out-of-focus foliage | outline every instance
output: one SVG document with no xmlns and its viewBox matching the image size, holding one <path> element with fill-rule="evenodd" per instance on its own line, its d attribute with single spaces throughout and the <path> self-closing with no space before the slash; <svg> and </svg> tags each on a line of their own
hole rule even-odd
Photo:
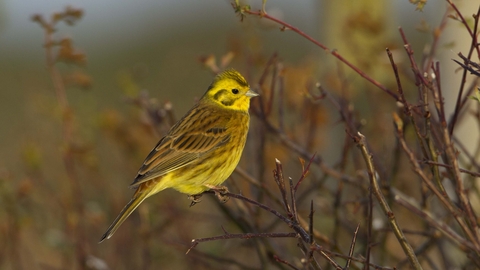
<svg viewBox="0 0 480 270">
<path fill-rule="evenodd" d="M 363 60 L 356 71 L 339 62 L 329 65 L 319 60 L 337 53 L 334 49 L 319 57 L 313 56 L 293 64 L 280 53 L 269 53 L 255 31 L 257 23 L 267 18 L 266 10 L 257 11 L 236 1 L 233 5 L 242 22 L 249 24 L 242 33 L 232 35 L 223 53 L 209 51 L 197 56 L 198 71 L 204 71 L 205 83 L 212 79 L 208 76 L 231 65 L 241 71 L 261 97 L 252 100 L 250 133 L 243 157 L 236 171 L 225 183 L 232 193 L 241 194 L 273 209 L 312 235 L 312 243 L 305 244 L 302 237 L 272 237 L 294 231 L 282 219 L 246 201 L 232 198 L 224 205 L 213 196 L 203 195 L 201 203 L 191 208 L 185 195 L 169 189 L 144 202 L 111 239 L 99 245 L 98 241 L 110 222 L 129 199 L 133 191 L 126 188 L 146 155 L 196 98 L 181 89 L 171 89 L 183 96 L 181 104 L 173 103 L 142 85 L 147 80 L 156 80 L 159 75 L 140 63 L 128 69 L 119 67 L 116 78 L 110 82 L 122 91 L 121 109 L 91 99 L 87 90 L 96 81 L 88 74 L 87 55 L 75 46 L 75 37 L 60 37 L 56 31 L 60 24 L 76 25 L 83 14 L 83 10 L 70 7 L 51 16 L 35 15 L 33 19 L 45 33 L 46 74 L 26 74 L 25 87 L 34 90 L 23 102 L 29 118 L 28 129 L 38 131 L 10 154 L 22 169 L 21 177 L 9 168 L 0 168 L 0 237 L 0 269 L 289 269 L 309 269 L 319 265 L 324 269 L 336 264 L 358 270 L 369 262 L 371 268 L 406 268 L 409 262 L 390 225 L 394 217 L 424 269 L 473 269 L 480 265 L 477 213 L 479 209 L 478 173 L 480 149 L 466 149 L 455 136 L 453 120 L 443 114 L 440 81 L 460 74 L 439 74 L 434 60 L 437 55 L 425 53 L 417 68 L 399 41 L 386 34 L 381 44 L 392 44 L 393 60 L 399 68 L 396 75 L 383 49 L 368 61 Z M 359 16 L 348 18 L 349 31 L 355 31 L 360 24 L 374 31 L 387 31 L 382 22 L 390 14 L 380 17 Z M 372 179 L 376 179 L 392 212 L 386 217 L 372 193 Z M 222 235 L 249 233 L 241 239 L 201 242 L 187 254 L 193 239 Z M 458 122 L 468 117 L 479 119 L 478 103 L 458 113 Z M 370 164 L 361 156 L 358 131 L 364 134 L 371 157 Z M 297 43 L 302 39 L 285 26 L 275 25 L 293 40 L 292 50 L 302 50 Z M 288 196 L 284 196 L 274 179 L 278 179 L 279 163 L 283 164 L 282 172 Z M 182 66 L 193 64 L 179 59 L 175 71 L 185 80 L 192 80 L 192 74 L 183 74 Z M 364 79 L 372 74 L 390 76 L 377 83 L 392 94 Z M 295 184 L 301 179 L 295 198 L 290 197 L 289 183 Z M 469 89 L 475 89 L 473 82 L 461 98 L 473 103 Z M 195 81 L 198 98 L 208 86 Z M 53 84 L 40 84 L 37 76 L 49 77 Z M 472 63 L 464 62 L 464 69 L 475 63 L 476 53 L 471 53 Z M 412 1 L 421 11 L 427 1 Z M 163 91 L 168 81 L 157 83 Z M 435 28 L 434 35 L 441 35 L 442 28 Z M 352 239 L 357 242 L 349 255 Z M 92 109 L 96 104 L 102 104 L 99 111 Z M 374 166 L 375 171 L 368 171 L 368 165 Z M 432 31 L 427 26 L 424 35 Z"/>
<path fill-rule="evenodd" d="M 415 5 L 416 6 L 416 10 L 420 11 L 424 11 L 423 10 L 428 1 L 426 0 L 409 0 L 410 2 L 411 3 Z"/>
</svg>

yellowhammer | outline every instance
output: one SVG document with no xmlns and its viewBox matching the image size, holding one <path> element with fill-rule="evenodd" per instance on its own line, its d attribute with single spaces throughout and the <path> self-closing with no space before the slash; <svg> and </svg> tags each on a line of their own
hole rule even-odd
<svg viewBox="0 0 480 270">
<path fill-rule="evenodd" d="M 239 162 L 246 141 L 249 125 L 249 112 L 250 98 L 259 95 L 250 89 L 248 83 L 237 71 L 230 69 L 217 75 L 204 95 L 192 109 L 170 129 L 166 136 L 162 138 L 146 158 L 131 186 L 137 189 L 131 200 L 123 209 L 102 237 L 100 242 L 111 237 L 119 227 L 138 206 L 147 198 L 167 188 L 174 188 L 180 192 L 192 195 L 193 203 L 197 202 L 197 195 L 209 189 L 217 189 L 231 174 Z"/>
</svg>

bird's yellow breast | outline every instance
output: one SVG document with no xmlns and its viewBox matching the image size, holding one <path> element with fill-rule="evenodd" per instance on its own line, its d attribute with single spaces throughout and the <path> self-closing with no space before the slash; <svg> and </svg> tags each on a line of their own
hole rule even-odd
<svg viewBox="0 0 480 270">
<path fill-rule="evenodd" d="M 191 164 L 171 172 L 163 176 L 160 180 L 152 194 L 167 188 L 173 188 L 180 192 L 191 195 L 199 194 L 211 188 L 206 186 L 219 186 L 230 176 L 238 164 L 240 160 L 247 137 L 249 124 L 249 117 L 248 113 L 238 112 L 232 112 L 233 116 L 227 125 L 227 132 L 230 137 L 227 142 L 209 153 L 204 155 Z"/>
</svg>

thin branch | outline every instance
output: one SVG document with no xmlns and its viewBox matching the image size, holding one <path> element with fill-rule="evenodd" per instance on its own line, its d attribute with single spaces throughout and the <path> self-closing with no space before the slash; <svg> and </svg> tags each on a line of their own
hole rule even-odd
<svg viewBox="0 0 480 270">
<path fill-rule="evenodd" d="M 266 125 L 268 130 L 272 133 L 277 136 L 277 137 L 286 147 L 295 152 L 305 159 L 310 159 L 313 155 L 287 137 L 287 135 L 276 128 L 269 122 L 267 120 L 263 120 L 264 124 Z M 357 180 L 355 178 L 343 173 L 336 170 L 324 163 L 318 154 L 313 160 L 313 163 L 317 164 L 323 172 L 332 177 L 339 180 L 348 182 L 350 184 L 355 185 L 359 185 Z"/>
<path fill-rule="evenodd" d="M 222 226 L 223 232 L 224 230 L 224 235 L 217 236 L 204 238 L 192 239 L 192 243 L 190 248 L 187 250 L 186 254 L 187 254 L 200 243 L 205 242 L 232 239 L 241 239 L 264 238 L 293 238 L 297 237 L 298 233 L 246 233 L 234 234 L 228 233 Z"/>
<path fill-rule="evenodd" d="M 283 171 L 281 162 L 277 159 L 275 159 L 276 164 L 276 168 L 273 172 L 275 181 L 279 189 L 282 196 L 282 200 L 285 208 L 285 210 L 289 216 L 292 216 L 292 209 L 291 209 L 289 204 L 288 203 L 286 191 L 285 186 L 285 181 L 283 175 Z"/>
<path fill-rule="evenodd" d="M 402 85 L 398 71 L 398 68 L 394 61 L 393 56 L 389 48 L 386 48 L 386 51 L 395 76 L 397 85 L 397 89 L 399 94 L 399 101 L 403 103 L 406 110 L 409 110 L 409 105 L 407 102 L 404 94 Z"/>
<path fill-rule="evenodd" d="M 475 246 L 475 250 L 478 254 L 480 252 L 480 248 L 475 241 L 476 239 L 473 233 L 463 219 L 458 209 L 448 200 L 447 195 L 442 193 L 438 190 L 429 177 L 427 177 L 421 168 L 415 156 L 412 152 L 407 145 L 403 136 L 403 131 L 398 123 L 395 123 L 397 131 L 397 136 L 401 145 L 403 149 L 410 161 L 413 167 L 414 171 L 437 197 L 444 205 L 453 216 L 460 226 L 466 235 L 471 239 Z"/>
<path fill-rule="evenodd" d="M 353 261 L 358 262 L 364 264 L 366 263 L 365 259 L 352 257 L 342 254 L 334 252 L 332 252 L 324 250 L 325 253 L 327 253 L 331 256 L 333 256 L 345 259 L 350 259 Z M 382 266 L 371 263 L 370 262 L 369 266 L 372 267 L 377 270 L 393 270 L 397 268 L 386 267 L 382 267 Z"/>
<path fill-rule="evenodd" d="M 450 165 L 449 165 L 432 161 L 425 160 L 424 163 L 441 167 L 450 168 L 451 170 L 452 166 Z M 473 176 L 480 177 L 480 173 L 471 171 L 465 169 L 459 168 L 460 172 L 462 172 Z"/>
<path fill-rule="evenodd" d="M 460 52 L 459 54 L 458 52 L 458 56 L 464 60 L 464 63 L 462 63 L 454 59 L 451 59 L 463 68 L 471 72 L 469 73 L 480 77 L 480 65 L 467 58 Z M 475 68 L 477 69 L 474 69 Z"/>
<path fill-rule="evenodd" d="M 314 155 L 310 158 L 309 162 L 305 168 L 303 168 L 301 177 L 300 178 L 297 182 L 294 188 L 292 189 L 296 192 L 298 188 L 307 175 L 309 171 L 310 167 L 310 166 L 312 163 L 316 154 L 315 152 Z"/>
<path fill-rule="evenodd" d="M 359 68 L 354 65 L 350 62 L 344 58 L 335 50 L 331 50 L 326 46 L 299 29 L 291 25 L 264 12 L 260 11 L 252 11 L 247 8 L 242 7 L 233 2 L 232 4 L 235 11 L 239 13 L 243 16 L 247 14 L 258 16 L 265 19 L 270 20 L 282 26 L 281 30 L 291 30 L 298 34 L 322 49 L 326 52 L 332 55 L 348 66 L 354 71 L 362 77 L 398 101 L 399 97 L 389 89 L 380 83 L 369 76 Z"/>
<path fill-rule="evenodd" d="M 426 211 L 421 209 L 416 203 L 409 199 L 399 191 L 395 189 L 391 189 L 394 194 L 394 198 L 396 202 L 406 208 L 413 213 L 419 216 L 428 223 L 431 227 L 439 230 L 449 239 L 454 243 L 459 246 L 460 249 L 465 250 L 469 249 L 474 250 L 476 249 L 474 245 L 470 242 L 469 242 L 458 234 L 450 227 L 445 223 L 439 220 L 430 213 Z"/>
<path fill-rule="evenodd" d="M 300 269 L 296 267 L 287 261 L 282 259 L 278 256 L 277 255 L 273 255 L 273 257 L 276 261 L 284 264 L 290 267 L 291 269 L 300 270 Z"/>
<path fill-rule="evenodd" d="M 384 197 L 378 184 L 377 175 L 376 171 L 374 167 L 371 153 L 367 149 L 365 136 L 358 132 L 358 136 L 354 138 L 356 143 L 359 148 L 366 163 L 369 176 L 370 180 L 371 188 L 377 199 L 385 215 L 388 219 L 389 224 L 394 234 L 409 260 L 411 265 L 415 269 L 422 269 L 419 261 L 415 254 L 413 249 L 406 238 L 399 226 L 396 219 L 394 214 L 387 203 Z"/>
<path fill-rule="evenodd" d="M 403 28 L 399 27 L 398 29 L 404 43 L 404 47 L 406 52 L 409 57 L 410 65 L 411 63 L 411 68 L 414 74 L 415 78 L 415 80 L 417 84 L 422 83 L 428 87 L 430 88 L 430 83 L 425 79 L 424 74 L 422 74 L 413 56 L 413 51 L 410 44 L 407 39 L 405 34 L 403 30 Z"/>
<path fill-rule="evenodd" d="M 343 269 L 335 260 L 334 261 L 328 253 L 321 249 L 316 249 L 316 251 L 320 253 L 323 257 L 327 259 L 333 267 L 335 267 L 336 270 L 343 270 Z"/>
<path fill-rule="evenodd" d="M 314 213 L 313 204 L 313 200 L 311 200 L 310 208 L 309 221 L 309 227 L 310 243 L 308 244 L 313 244 L 314 240 L 313 235 L 313 217 Z"/>
<path fill-rule="evenodd" d="M 350 247 L 347 261 L 345 266 L 344 269 L 349 269 L 352 259 L 355 245 L 357 237 L 358 232 L 360 227 L 360 224 L 358 224 L 355 230 Z"/>
<path fill-rule="evenodd" d="M 273 193 L 265 184 L 260 182 L 239 166 L 237 166 L 234 172 L 241 176 L 243 178 L 249 183 L 256 187 L 256 188 L 260 189 L 273 201 L 277 204 L 281 206 L 282 206 L 282 203 L 279 198 L 275 195 Z"/>
<path fill-rule="evenodd" d="M 289 177 L 290 196 L 291 201 L 292 213 L 291 219 L 296 222 L 298 222 L 297 211 L 296 203 L 295 192 L 293 188 L 293 181 L 291 177 Z"/>
<path fill-rule="evenodd" d="M 460 17 L 460 21 L 463 23 L 469 34 L 472 40 L 470 48 L 466 58 L 470 60 L 475 49 L 477 52 L 477 56 L 480 57 L 480 49 L 478 45 L 477 37 L 477 33 L 480 17 L 480 5 L 477 12 L 474 16 L 474 30 L 472 31 L 469 25 L 461 13 L 456 6 L 451 0 L 447 0 L 450 6 L 455 10 L 456 14 Z M 464 104 L 462 102 L 463 93 L 466 81 L 467 69 L 464 69 L 462 75 L 459 92 L 458 93 L 455 107 L 454 112 L 450 120 L 449 125 L 449 135 L 452 136 L 454 128 L 461 110 Z M 464 63 L 467 64 L 467 62 Z"/>
<path fill-rule="evenodd" d="M 297 232 L 304 242 L 310 242 L 309 235 L 299 224 L 284 216 L 277 211 L 273 209 L 268 206 L 261 203 L 253 200 L 242 195 L 228 192 L 222 192 L 222 195 L 225 196 L 232 198 L 238 199 L 244 201 L 261 208 L 271 213 L 276 216 L 285 223 L 291 228 L 295 230 L 295 232 Z M 207 190 L 202 194 L 215 194 L 215 191 L 211 190 Z"/>
</svg>

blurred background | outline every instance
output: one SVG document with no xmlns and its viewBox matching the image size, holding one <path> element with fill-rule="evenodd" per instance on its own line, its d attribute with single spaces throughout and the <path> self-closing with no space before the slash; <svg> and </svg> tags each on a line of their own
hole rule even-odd
<svg viewBox="0 0 480 270">
<path fill-rule="evenodd" d="M 320 82 L 333 89 L 345 82 L 352 96 L 360 99 L 356 104 L 366 120 L 375 119 L 377 126 L 391 126 L 391 113 L 368 113 L 372 106 L 396 107 L 386 95 L 337 62 L 333 57 L 291 31 L 280 31 L 279 26 L 252 16 L 241 19 L 227 0 L 178 1 L 172 0 L 105 0 L 101 1 L 27 0 L 0 0 L 0 203 L 0 243 L 0 269 L 70 269 L 87 267 L 93 269 L 174 269 L 209 268 L 213 265 L 197 254 L 184 255 L 191 239 L 222 234 L 221 225 L 236 230 L 213 198 L 207 198 L 199 205 L 189 209 L 187 197 L 174 191 L 166 191 L 151 198 L 130 217 L 111 240 L 98 245 L 97 241 L 133 193 L 128 187 L 145 157 L 168 127 L 153 128 L 141 103 L 164 111 L 166 104 L 172 104 L 174 117 L 180 118 L 205 91 L 214 75 L 208 61 L 225 62 L 245 75 L 254 89 L 268 61 L 276 52 L 285 70 L 286 90 L 293 95 L 289 110 L 296 111 L 295 96 L 302 96 L 308 86 Z M 415 11 L 415 6 L 406 1 L 359 1 L 354 5 L 350 1 L 290 0 L 269 0 L 266 9 L 268 13 L 297 27 L 349 59 L 381 83 L 395 89 L 395 83 L 385 51 L 386 46 L 392 49 L 399 64 L 409 65 L 398 32 L 398 25 L 403 28 L 419 60 L 433 39 L 432 30 L 439 25 L 446 8 L 444 1 L 429 1 L 422 11 Z M 31 20 L 32 15 L 41 14 L 47 20 L 52 13 L 62 11 L 67 5 L 84 11 L 83 17 L 71 27 L 59 22 L 54 38 L 71 38 L 74 48 L 87 57 L 84 65 L 56 64 L 60 72 L 82 74 L 82 86 L 68 86 L 66 91 L 74 119 L 75 171 L 82 191 L 77 193 L 70 188 L 62 155 L 66 152 L 62 132 L 62 113 L 58 108 L 54 89 L 45 59 L 44 30 Z M 442 82 L 446 93 L 452 93 L 452 98 L 446 97 L 448 111 L 453 108 L 460 77 L 454 75 L 457 68 L 450 59 L 468 48 L 470 42 L 459 23 L 453 21 L 442 34 L 437 54 L 442 64 L 442 74 L 448 74 Z M 331 107 L 320 105 L 315 112 L 322 115 L 315 122 L 320 132 L 309 146 L 311 153 L 317 152 L 327 163 L 332 163 L 340 157 L 345 137 L 344 126 L 338 125 L 339 117 Z M 286 151 L 272 149 L 261 168 L 244 158 L 239 165 L 255 177 L 270 180 L 275 157 L 280 157 L 295 178 L 301 173 L 297 156 Z M 223 254 L 222 249 L 237 245 L 239 258 L 248 258 L 248 250 L 254 248 L 238 240 L 208 243 L 198 249 L 210 254 Z M 472 129 L 468 122 L 462 122 L 459 134 L 466 133 L 466 143 L 475 143 L 479 136 L 478 128 Z M 71 235 L 83 232 L 83 248 L 88 262 L 82 267 L 74 250 L 79 240 Z M 459 6 L 469 17 L 475 8 L 472 1 L 459 1 Z M 246 194 L 256 194 L 234 174 L 235 185 Z M 81 196 L 82 214 L 71 214 L 77 195 Z M 253 118 L 250 139 L 262 131 Z M 365 91 L 376 96 L 380 102 L 372 104 L 365 100 Z M 306 136 L 300 127 L 290 135 L 299 141 Z M 267 265 L 256 257 L 250 265 L 254 270 Z M 245 267 L 232 265 L 226 267 L 217 261 L 214 269 L 240 269 Z M 252 155 L 256 146 L 254 139 L 247 144 L 246 155 Z M 294 112 L 286 124 L 301 127 L 299 118 L 294 118 Z M 254 11 L 261 8 L 261 1 L 248 1 Z M 278 248 L 287 253 L 295 248 L 295 240 L 291 240 L 289 248 Z M 372 147 L 381 152 L 387 142 L 380 142 Z M 338 73 L 344 74 L 345 81 L 335 80 Z M 327 231 L 333 224 L 324 224 Z"/>
<path fill-rule="evenodd" d="M 211 55 L 219 58 L 237 47 L 250 43 L 253 49 L 269 55 L 277 50 L 285 58 L 295 62 L 303 61 L 317 50 L 302 40 L 296 42 L 277 31 L 278 27 L 269 25 L 258 28 L 255 22 L 240 23 L 228 1 L 152 1 L 66 1 L 1 1 L 0 3 L 0 39 L 1 49 L 0 56 L 2 91 L 1 106 L 4 112 L 0 115 L 4 128 L 0 134 L 3 147 L 1 162 L 10 168 L 19 164 L 9 154 L 31 140 L 54 143 L 49 133 L 42 133 L 44 123 L 39 123 L 32 105 L 41 97 L 48 99 L 51 81 L 46 70 L 43 31 L 29 19 L 33 14 L 42 14 L 48 17 L 55 11 L 61 11 L 68 5 L 85 10 L 84 16 L 74 28 L 59 23 L 57 37 L 72 37 L 75 47 L 87 55 L 85 72 L 91 76 L 93 83 L 88 91 L 73 90 L 69 92 L 71 102 L 79 114 L 94 115 L 108 106 L 121 110 L 126 110 L 121 82 L 127 74 L 135 73 L 139 89 L 146 89 L 161 102 L 169 100 L 176 106 L 178 114 L 182 115 L 206 89 L 212 78 L 212 73 L 203 67 L 198 59 Z M 311 33 L 316 31 L 316 18 L 313 11 L 316 5 L 315 0 L 293 5 L 287 1 L 280 1 L 276 11 L 281 14 L 286 7 L 290 10 L 282 16 Z M 265 44 L 260 40 L 264 34 L 269 43 Z M 267 44 L 284 44 L 271 47 Z M 26 135 L 19 138 L 19 134 Z"/>
</svg>

